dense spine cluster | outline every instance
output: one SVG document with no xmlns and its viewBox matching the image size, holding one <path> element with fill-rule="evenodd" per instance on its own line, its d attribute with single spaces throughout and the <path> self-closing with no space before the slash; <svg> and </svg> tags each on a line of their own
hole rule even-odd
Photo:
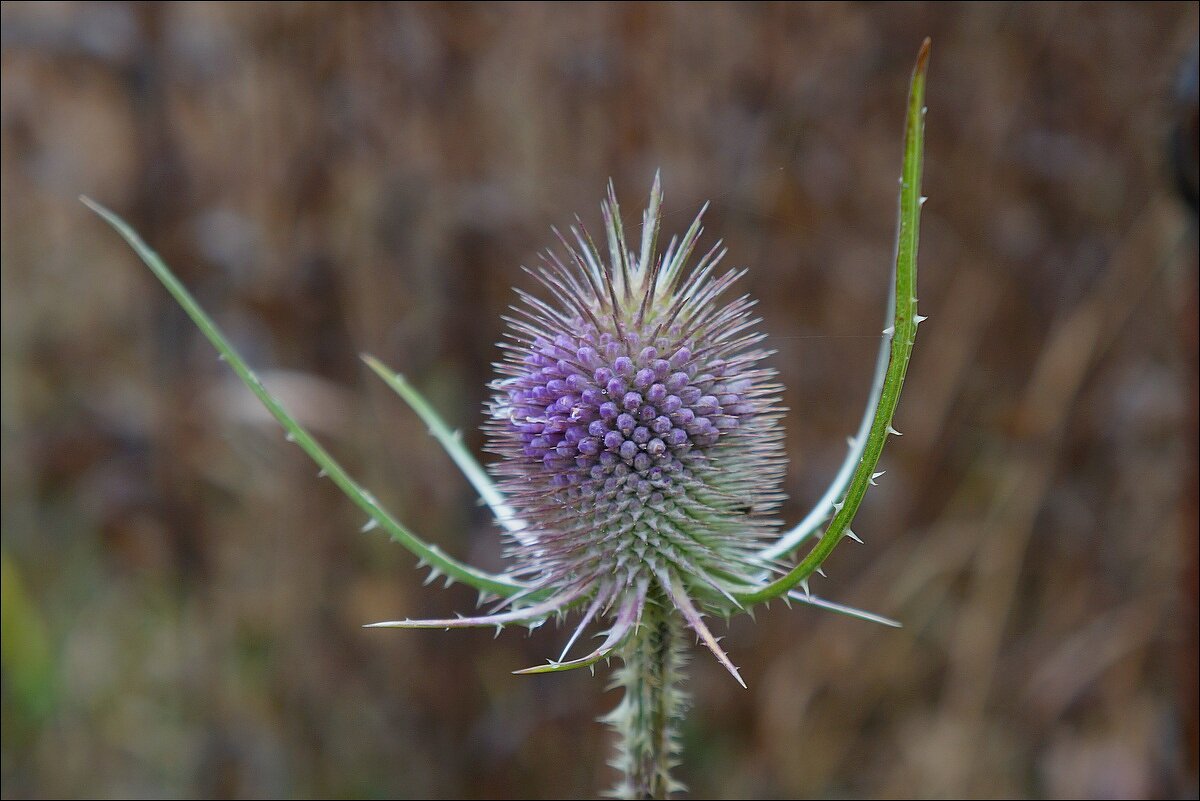
<svg viewBox="0 0 1200 801">
<path fill-rule="evenodd" d="M 778 386 L 773 371 L 759 365 L 766 356 L 750 310 L 755 302 L 744 296 L 723 304 L 720 297 L 742 272 L 714 273 L 725 252 L 718 242 L 685 278 L 684 271 L 701 231 L 700 218 L 661 255 L 654 252 L 662 198 L 657 179 L 643 221 L 641 253 L 628 249 L 614 194 L 603 207 L 609 248 L 607 263 L 583 229 L 572 229 L 574 243 L 561 236 L 568 259 L 551 252 L 533 273 L 552 294 L 555 304 L 522 292 L 523 303 L 508 320 L 511 330 L 488 422 L 489 449 L 503 457 L 495 468 L 506 497 L 525 526 L 512 542 L 513 574 L 571 603 L 592 602 L 584 618 L 617 609 L 651 591 L 670 599 L 707 643 L 715 647 L 695 608 L 728 614 L 731 594 L 760 578 L 762 539 L 773 533 L 784 465 Z"/>
</svg>

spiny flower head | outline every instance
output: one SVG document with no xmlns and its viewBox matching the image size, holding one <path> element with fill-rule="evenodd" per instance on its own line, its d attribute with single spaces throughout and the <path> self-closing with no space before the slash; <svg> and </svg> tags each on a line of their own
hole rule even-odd
<svg viewBox="0 0 1200 801">
<path fill-rule="evenodd" d="M 615 765 L 625 776 L 617 791 L 623 797 L 666 797 L 680 786 L 669 775 L 679 752 L 678 724 L 683 714 L 681 626 L 688 625 L 740 682 L 738 673 L 703 622 L 703 617 L 782 597 L 895 627 L 897 622 L 812 596 L 806 583 L 843 537 L 861 541 L 849 527 L 875 473 L 895 413 L 918 326 L 916 280 L 924 132 L 925 73 L 931 42 L 924 40 L 912 73 L 906 116 L 895 269 L 871 395 L 846 459 L 823 496 L 803 521 L 772 541 L 783 472 L 780 391 L 765 358 L 749 298 L 721 299 L 741 273 L 716 274 L 724 252 L 719 243 L 688 268 L 701 231 L 699 215 L 683 237 L 657 254 L 662 191 L 656 176 L 636 253 L 628 245 L 612 186 L 604 210 L 607 258 L 580 226 L 561 240 L 566 257 L 549 252 L 534 273 L 550 294 L 546 299 L 522 293 L 524 305 L 515 310 L 487 427 L 503 494 L 414 388 L 369 355 L 364 360 L 420 414 L 511 536 L 512 571 L 496 576 L 454 559 L 397 521 L 322 448 L 269 391 L 157 254 L 118 215 L 84 198 L 130 244 L 260 401 L 329 478 L 371 517 L 363 530 L 382 526 L 436 575 L 465 582 L 501 604 L 488 614 L 449 620 L 387 620 L 371 626 L 417 628 L 529 625 L 578 610 L 582 618 L 557 662 L 520 672 L 546 672 L 594 664 L 619 650 L 624 665 L 614 678 L 626 696 L 607 721 L 622 735 Z M 611 620 L 600 646 L 583 658 L 565 658 L 590 623 Z M 828 519 L 828 526 L 809 552 L 789 569 L 776 562 L 807 540 Z"/>
<path fill-rule="evenodd" d="M 617 617 L 606 644 L 580 663 L 609 650 L 629 634 L 645 603 L 672 604 L 732 670 L 700 619 L 700 609 L 727 615 L 735 608 L 729 591 L 755 583 L 765 569 L 757 555 L 766 536 L 774 533 L 784 467 L 779 386 L 774 371 L 760 364 L 767 357 L 748 296 L 725 302 L 723 295 L 745 271 L 716 272 L 725 252 L 718 241 L 689 271 L 688 264 L 702 231 L 699 215 L 683 237 L 656 253 L 662 194 L 657 177 L 643 221 L 639 251 L 629 249 L 612 185 L 604 210 L 607 259 L 581 226 L 560 237 L 567 258 L 549 251 L 534 274 L 550 295 L 546 300 L 524 292 L 510 327 L 487 426 L 490 450 L 503 458 L 494 468 L 502 490 L 524 527 L 515 532 L 510 550 L 515 575 L 529 582 L 545 599 L 535 607 L 557 611 L 575 603 L 585 607 L 584 624 L 607 612 Z"/>
</svg>

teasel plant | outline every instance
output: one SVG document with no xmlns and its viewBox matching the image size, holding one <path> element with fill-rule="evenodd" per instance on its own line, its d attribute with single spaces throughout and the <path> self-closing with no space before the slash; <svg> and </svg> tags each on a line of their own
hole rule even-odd
<svg viewBox="0 0 1200 801">
<path fill-rule="evenodd" d="M 547 251 L 532 273 L 544 294 L 522 293 L 510 317 L 484 429 L 496 460 L 488 473 L 410 383 L 370 355 L 364 361 L 420 416 L 493 513 L 507 541 L 508 572 L 493 574 L 461 562 L 407 528 L 346 472 L 266 387 L 158 255 L 117 215 L 86 197 L 81 199 L 127 241 L 255 396 L 332 481 L 369 516 L 363 530 L 383 529 L 436 577 L 476 588 L 484 613 L 447 619 L 405 619 L 368 624 L 385 628 L 536 627 L 548 620 L 575 619 L 561 655 L 518 674 L 551 673 L 619 659 L 612 681 L 625 694 L 606 720 L 618 733 L 614 766 L 622 775 L 611 795 L 623 798 L 665 798 L 684 788 L 671 776 L 680 759 L 680 726 L 690 700 L 682 687 L 689 644 L 696 638 L 743 688 L 746 683 L 705 620 L 731 617 L 778 598 L 892 626 L 897 622 L 814 595 L 808 581 L 845 537 L 861 542 L 850 527 L 868 489 L 883 475 L 876 468 L 892 424 L 919 323 L 915 291 L 923 157 L 925 77 L 931 41 L 924 40 L 912 72 L 903 138 L 897 243 L 886 317 L 869 400 L 844 462 L 811 512 L 792 528 L 777 518 L 784 472 L 781 394 L 749 296 L 723 299 L 744 271 L 718 269 L 726 252 L 719 241 L 700 254 L 703 207 L 686 232 L 659 250 L 662 189 L 656 174 L 635 247 L 631 247 L 611 182 L 603 207 L 603 238 L 595 242 L 581 222 L 557 236 L 560 249 Z M 570 655 L 593 626 L 601 643 L 583 655 Z M 805 556 L 794 560 L 792 554 L 812 542 Z"/>
</svg>

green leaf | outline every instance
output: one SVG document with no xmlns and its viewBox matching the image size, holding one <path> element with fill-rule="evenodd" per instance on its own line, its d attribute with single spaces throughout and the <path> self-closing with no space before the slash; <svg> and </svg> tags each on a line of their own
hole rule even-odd
<svg viewBox="0 0 1200 801">
<path fill-rule="evenodd" d="M 27 592 L 21 572 L 5 550 L 0 550 L 0 619 L 4 635 L 0 642 L 0 659 L 7 691 L 6 702 L 11 699 L 19 712 L 35 724 L 51 713 L 57 701 L 57 674 L 48 631 L 34 598 Z"/>
<path fill-rule="evenodd" d="M 323 473 L 372 519 L 367 527 L 381 526 L 395 540 L 436 571 L 491 595 L 510 597 L 527 589 L 525 585 L 510 578 L 480 571 L 447 555 L 437 546 L 426 543 L 388 513 L 373 495 L 361 487 L 315 439 L 304 429 L 277 398 L 271 394 L 206 313 L 160 258 L 125 221 L 108 209 L 85 196 L 80 200 L 101 217 L 120 234 L 155 275 L 245 384 L 285 429 L 290 440 L 300 446 L 317 464 Z"/>
<path fill-rule="evenodd" d="M 879 404 L 871 424 L 865 446 L 842 502 L 834 507 L 835 512 L 829 527 L 806 557 L 786 574 L 757 591 L 734 595 L 738 601 L 747 605 L 770 600 L 785 594 L 808 579 L 823 563 L 846 534 L 871 482 L 888 435 L 894 430 L 892 423 L 911 355 L 917 327 L 922 318 L 917 314 L 916 284 L 920 210 L 924 200 L 921 189 L 924 136 L 926 71 L 931 41 L 927 38 L 921 45 L 911 79 L 904 135 L 904 151 L 899 198 L 899 224 L 895 270 L 895 314 L 890 329 L 891 351 Z"/>
</svg>

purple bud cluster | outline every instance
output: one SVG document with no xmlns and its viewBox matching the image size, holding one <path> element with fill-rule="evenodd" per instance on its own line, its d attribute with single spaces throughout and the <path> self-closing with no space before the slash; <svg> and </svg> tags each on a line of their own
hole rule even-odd
<svg viewBox="0 0 1200 801">
<path fill-rule="evenodd" d="M 664 491 L 671 494 L 673 476 L 684 476 L 724 436 L 738 428 L 741 417 L 755 413 L 756 405 L 746 397 L 751 381 L 728 379 L 725 360 L 698 358 L 688 344 L 663 336 L 648 344 L 636 331 L 619 336 L 581 324 L 578 335 L 561 334 L 536 341 L 523 358 L 525 371 L 506 382 L 508 418 L 518 434 L 523 455 L 550 473 L 550 484 L 562 488 L 578 486 L 585 496 L 603 490 L 613 492 L 623 485 L 644 497 L 659 500 Z"/>
<path fill-rule="evenodd" d="M 760 364 L 771 352 L 759 347 L 765 335 L 754 331 L 753 302 L 747 295 L 725 302 L 720 299 L 742 272 L 713 273 L 724 252 L 718 242 L 687 271 L 700 229 L 699 215 L 686 234 L 656 255 L 651 230 L 657 230 L 662 197 L 656 183 L 644 220 L 641 255 L 635 255 L 625 242 L 614 195 L 603 207 L 610 258 L 603 257 L 585 231 L 573 230 L 578 248 L 568 246 L 567 261 L 550 251 L 533 274 L 554 299 L 546 302 L 522 291 L 523 306 L 514 307 L 490 407 L 489 450 L 504 458 L 491 466 L 515 515 L 524 525 L 512 537 L 511 552 L 524 574 L 550 588 L 587 583 L 599 602 L 610 606 L 616 597 L 633 597 L 668 573 L 679 573 L 662 591 L 701 585 L 720 592 L 719 577 L 738 573 L 750 582 L 765 568 L 756 555 L 775 527 L 784 469 L 778 386 L 772 370 Z"/>
</svg>

